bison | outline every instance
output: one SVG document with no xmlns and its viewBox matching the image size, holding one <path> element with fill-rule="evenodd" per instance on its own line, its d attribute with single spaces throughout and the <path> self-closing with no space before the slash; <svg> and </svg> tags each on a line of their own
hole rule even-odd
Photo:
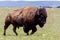
<svg viewBox="0 0 60 40">
<path fill-rule="evenodd" d="M 38 25 L 42 28 L 46 22 L 47 14 L 46 10 L 47 9 L 38 7 L 32 6 L 27 6 L 23 7 L 13 11 L 13 12 L 8 14 L 5 20 L 4 31 L 4 35 L 6 35 L 6 30 L 11 23 L 13 26 L 13 30 L 16 35 L 18 35 L 16 31 L 16 28 L 18 28 L 22 26 L 23 26 L 23 29 L 25 33 L 27 33 L 28 36 L 29 34 L 29 30 L 32 30 L 31 35 L 35 33 L 37 30 L 36 25 Z"/>
</svg>

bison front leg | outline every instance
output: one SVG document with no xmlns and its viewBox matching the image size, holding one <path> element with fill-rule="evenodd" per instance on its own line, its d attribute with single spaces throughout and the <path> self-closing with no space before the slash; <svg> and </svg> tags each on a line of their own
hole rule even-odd
<svg viewBox="0 0 60 40">
<path fill-rule="evenodd" d="M 32 27 L 32 31 L 30 35 L 34 34 L 37 30 L 37 28 L 36 27 Z"/>
<path fill-rule="evenodd" d="M 23 29 L 26 34 L 27 32 L 27 35 L 29 35 L 28 31 L 29 33 L 29 28 L 26 26 L 24 26 Z"/>
</svg>

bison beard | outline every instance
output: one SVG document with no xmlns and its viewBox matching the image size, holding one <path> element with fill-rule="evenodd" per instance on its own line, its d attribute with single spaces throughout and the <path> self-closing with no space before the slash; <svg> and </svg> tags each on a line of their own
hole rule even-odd
<svg viewBox="0 0 60 40">
<path fill-rule="evenodd" d="M 47 15 L 46 10 L 45 8 L 40 8 L 32 6 L 28 6 L 24 7 L 14 11 L 13 13 L 7 15 L 6 19 L 5 20 L 4 31 L 4 35 L 6 35 L 6 30 L 11 23 L 13 26 L 13 30 L 16 35 L 18 35 L 16 31 L 16 28 L 19 28 L 19 26 L 23 26 L 23 29 L 25 33 L 27 33 L 28 36 L 29 34 L 29 30 L 33 30 L 32 31 L 30 35 L 34 34 L 37 30 L 36 25 L 38 25 L 42 28 L 46 22 Z"/>
</svg>

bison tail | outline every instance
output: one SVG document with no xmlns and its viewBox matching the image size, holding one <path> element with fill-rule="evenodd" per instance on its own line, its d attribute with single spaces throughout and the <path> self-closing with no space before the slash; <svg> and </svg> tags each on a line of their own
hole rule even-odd
<svg viewBox="0 0 60 40">
<path fill-rule="evenodd" d="M 9 15 L 8 15 L 5 20 L 5 23 L 11 23 L 11 20 Z"/>
</svg>

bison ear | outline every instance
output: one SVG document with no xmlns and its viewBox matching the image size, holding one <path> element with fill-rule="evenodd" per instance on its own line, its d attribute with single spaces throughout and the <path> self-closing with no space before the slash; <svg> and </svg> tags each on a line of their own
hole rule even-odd
<svg viewBox="0 0 60 40">
<path fill-rule="evenodd" d="M 45 8 L 39 8 L 39 13 L 43 15 L 45 17 L 47 17 L 47 12 Z"/>
<path fill-rule="evenodd" d="M 41 15 L 42 13 L 42 8 L 38 8 L 37 13 L 37 15 Z"/>
</svg>

